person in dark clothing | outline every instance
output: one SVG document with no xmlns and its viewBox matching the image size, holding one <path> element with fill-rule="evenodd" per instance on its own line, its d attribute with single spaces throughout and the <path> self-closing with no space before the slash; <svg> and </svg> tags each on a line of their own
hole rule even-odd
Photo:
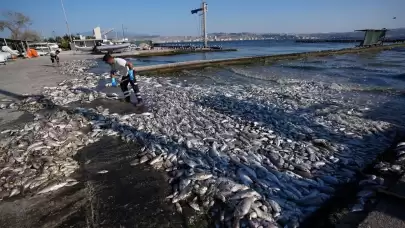
<svg viewBox="0 0 405 228">
<path fill-rule="evenodd" d="M 115 78 L 118 71 L 121 75 L 123 75 L 121 79 L 120 86 L 125 98 L 126 103 L 127 102 L 131 102 L 130 97 L 130 92 L 128 89 L 128 84 L 131 84 L 137 99 L 137 106 L 142 105 L 143 101 L 140 92 L 134 73 L 134 67 L 132 63 L 121 58 L 117 58 L 112 56 L 108 53 L 103 57 L 103 61 L 111 66 L 111 70 L 110 72 L 112 80 L 112 85 L 116 87 L 116 78 Z"/>
</svg>

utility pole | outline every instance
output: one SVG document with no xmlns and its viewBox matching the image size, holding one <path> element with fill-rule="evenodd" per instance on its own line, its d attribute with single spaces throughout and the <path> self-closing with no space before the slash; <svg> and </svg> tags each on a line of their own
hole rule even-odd
<svg viewBox="0 0 405 228">
<path fill-rule="evenodd" d="M 73 41 L 70 31 L 67 18 L 65 10 L 63 3 L 63 0 L 61 0 L 61 4 L 63 11 L 64 15 L 67 28 L 68 34 L 70 38 L 70 41 L 73 42 Z"/>
<path fill-rule="evenodd" d="M 195 14 L 201 11 L 202 11 L 202 34 L 203 32 L 202 36 L 204 41 L 204 48 L 207 48 L 208 46 L 207 42 L 208 40 L 207 35 L 206 22 L 207 4 L 204 0 L 202 2 L 201 8 L 196 9 L 192 10 L 191 9 L 191 14 Z"/>
<path fill-rule="evenodd" d="M 204 44 L 204 48 L 207 48 L 208 46 L 207 41 L 207 37 L 206 22 L 206 18 L 207 6 L 206 2 L 203 1 L 202 4 L 203 13 L 202 16 L 202 26 L 203 32 Z"/>
</svg>

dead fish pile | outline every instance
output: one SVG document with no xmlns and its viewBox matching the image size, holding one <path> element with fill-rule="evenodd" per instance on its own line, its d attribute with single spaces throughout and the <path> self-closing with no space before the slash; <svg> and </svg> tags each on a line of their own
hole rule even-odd
<svg viewBox="0 0 405 228">
<path fill-rule="evenodd" d="M 371 204 L 375 202 L 374 195 L 375 197 L 377 189 L 383 189 L 388 186 L 384 186 L 384 176 L 388 176 L 392 179 L 394 176 L 399 177 L 404 174 L 405 164 L 405 142 L 400 142 L 396 147 L 394 151 L 396 154 L 396 158 L 392 161 L 382 161 L 376 164 L 373 169 L 373 173 L 379 174 L 378 176 L 374 175 L 370 175 L 359 183 L 360 190 L 357 195 L 358 199 L 356 204 L 352 208 L 352 212 L 361 211 L 365 210 L 365 204 Z"/>
<path fill-rule="evenodd" d="M 1 132 L 0 149 L 0 190 L 1 198 L 15 196 L 21 193 L 30 193 L 34 192 L 43 193 L 49 192 L 60 188 L 67 185 L 70 186 L 78 182 L 68 177 L 78 168 L 77 162 L 72 158 L 79 149 L 94 141 L 88 136 L 80 131 L 83 127 L 87 126 L 87 119 L 80 115 L 71 115 L 64 111 L 59 111 L 47 116 L 39 114 L 35 114 L 34 122 L 27 123 L 22 129 L 8 129 Z"/>
<path fill-rule="evenodd" d="M 319 83 L 307 82 L 288 84 L 284 86 L 226 84 L 228 85 L 183 85 L 172 82 L 170 78 L 155 78 L 139 77 L 140 85 L 151 113 L 119 115 L 101 107 L 96 109 L 77 108 L 76 113 L 88 119 L 92 127 L 91 137 L 96 138 L 105 135 L 117 135 L 126 141 L 138 141 L 145 145 L 136 160 L 132 161 L 131 165 L 146 163 L 158 169 L 164 169 L 168 172 L 174 193 L 168 197 L 180 212 L 186 204 L 197 211 L 205 211 L 213 207 L 217 201 L 224 205 L 218 212 L 221 223 L 234 226 L 267 227 L 275 227 L 282 225 L 288 227 L 295 227 L 307 216 L 312 213 L 335 192 L 333 186 L 351 180 L 356 172 L 374 159 L 384 147 L 390 144 L 393 136 L 387 131 L 392 125 L 383 121 L 375 121 L 363 117 L 364 105 L 341 100 L 339 92 Z M 69 68 L 68 72 L 79 73 L 80 77 L 64 81 L 58 86 L 44 89 L 44 96 L 55 104 L 64 106 L 73 101 L 87 102 L 108 95 L 93 90 L 101 76 L 90 74 Z M 316 104 L 330 104 L 317 107 Z"/>
<path fill-rule="evenodd" d="M 357 194 L 357 200 L 356 204 L 354 204 L 351 210 L 353 212 L 363 211 L 365 209 L 365 205 L 368 203 L 369 204 L 373 204 L 375 201 L 374 197 L 376 194 L 376 190 L 384 188 L 383 183 L 384 185 L 384 179 L 375 175 L 370 175 L 365 179 L 364 179 L 359 182 L 359 186 L 361 190 Z"/>
</svg>

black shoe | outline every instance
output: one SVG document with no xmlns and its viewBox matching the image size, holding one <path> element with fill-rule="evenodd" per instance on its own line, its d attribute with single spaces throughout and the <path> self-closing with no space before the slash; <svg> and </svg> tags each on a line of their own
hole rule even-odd
<svg viewBox="0 0 405 228">
<path fill-rule="evenodd" d="M 144 104 L 142 100 L 138 100 L 138 102 L 134 105 L 138 107 L 145 105 Z"/>
</svg>

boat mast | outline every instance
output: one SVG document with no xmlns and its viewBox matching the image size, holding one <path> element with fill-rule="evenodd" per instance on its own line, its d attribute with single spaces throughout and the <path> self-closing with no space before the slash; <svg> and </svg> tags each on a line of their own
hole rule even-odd
<svg viewBox="0 0 405 228">
<path fill-rule="evenodd" d="M 68 23 L 66 14 L 65 9 L 63 4 L 63 0 L 61 0 L 61 4 L 63 11 L 64 15 L 67 28 L 68 34 L 70 38 L 71 43 L 73 41 L 70 31 Z"/>
</svg>

